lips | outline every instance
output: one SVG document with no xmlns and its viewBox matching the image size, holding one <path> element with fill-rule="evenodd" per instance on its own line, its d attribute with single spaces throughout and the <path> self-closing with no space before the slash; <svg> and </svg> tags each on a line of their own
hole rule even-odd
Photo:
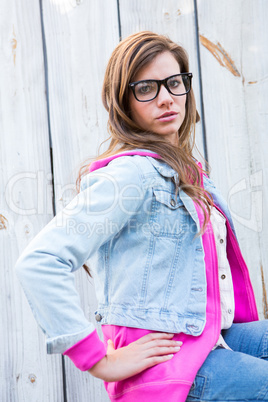
<svg viewBox="0 0 268 402">
<path fill-rule="evenodd" d="M 175 119 L 178 113 L 173 111 L 169 111 L 171 112 L 166 112 L 157 118 L 158 120 L 163 122 L 167 121 L 171 121 L 171 120 Z"/>
</svg>

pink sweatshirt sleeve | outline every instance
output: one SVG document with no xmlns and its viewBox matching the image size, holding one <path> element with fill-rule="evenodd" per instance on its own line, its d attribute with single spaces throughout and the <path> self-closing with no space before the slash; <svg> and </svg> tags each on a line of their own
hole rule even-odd
<svg viewBox="0 0 268 402">
<path fill-rule="evenodd" d="M 63 355 L 68 356 L 72 360 L 76 367 L 83 371 L 89 370 L 93 366 L 106 355 L 106 350 L 103 342 L 99 338 L 96 330 L 95 330 L 86 337 L 75 344 L 64 352 Z"/>
</svg>

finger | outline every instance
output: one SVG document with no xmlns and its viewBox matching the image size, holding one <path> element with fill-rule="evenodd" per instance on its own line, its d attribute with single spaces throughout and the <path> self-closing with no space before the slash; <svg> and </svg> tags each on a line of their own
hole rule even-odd
<svg viewBox="0 0 268 402">
<path fill-rule="evenodd" d="M 167 355 L 174 354 L 180 351 L 181 347 L 179 346 L 170 346 L 166 347 L 156 347 L 148 349 L 143 352 L 143 355 L 145 358 L 156 357 Z"/>
<path fill-rule="evenodd" d="M 145 360 L 145 366 L 147 366 L 143 369 L 147 368 L 152 367 L 160 363 L 171 360 L 174 356 L 174 354 L 167 354 L 169 355 L 158 356 L 150 357 Z"/>
<path fill-rule="evenodd" d="M 138 344 L 143 344 L 150 341 L 157 339 L 170 339 L 174 337 L 174 334 L 161 332 L 152 332 L 142 337 L 138 340 L 135 342 Z"/>
<path fill-rule="evenodd" d="M 107 341 L 107 354 L 109 354 L 115 351 L 115 349 L 113 341 L 110 339 Z"/>
<path fill-rule="evenodd" d="M 183 342 L 179 341 L 172 340 L 166 339 L 154 339 L 156 340 L 149 341 L 144 344 L 143 345 L 144 348 L 147 349 L 158 347 L 170 347 L 174 346 L 174 347 L 178 346 L 182 346 Z"/>
</svg>

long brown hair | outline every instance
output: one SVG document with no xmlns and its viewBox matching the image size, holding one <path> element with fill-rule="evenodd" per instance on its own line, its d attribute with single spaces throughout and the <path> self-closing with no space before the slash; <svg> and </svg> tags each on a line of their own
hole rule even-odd
<svg viewBox="0 0 268 402">
<path fill-rule="evenodd" d="M 179 136 L 178 147 L 164 140 L 162 136 L 152 132 L 145 132 L 131 118 L 129 103 L 130 90 L 129 83 L 133 81 L 135 75 L 158 55 L 167 51 L 171 53 L 179 64 L 181 73 L 189 71 L 188 56 L 184 48 L 175 43 L 165 36 L 148 31 L 142 31 L 129 36 L 117 45 L 110 58 L 107 66 L 102 89 L 102 101 L 109 114 L 108 123 L 108 128 L 110 144 L 107 151 L 98 156 L 95 160 L 104 158 L 123 151 L 139 148 L 150 150 L 160 155 L 163 161 L 172 167 L 179 175 L 179 186 L 202 208 L 204 215 L 204 223 L 200 234 L 204 231 L 209 218 L 212 201 L 210 194 L 201 187 L 201 172 L 193 156 L 193 151 L 195 144 L 195 125 L 200 119 L 196 109 L 194 93 L 192 89 L 187 95 L 185 118 L 178 132 Z M 81 167 L 77 181 L 78 189 L 82 176 L 88 172 L 89 163 Z"/>
</svg>

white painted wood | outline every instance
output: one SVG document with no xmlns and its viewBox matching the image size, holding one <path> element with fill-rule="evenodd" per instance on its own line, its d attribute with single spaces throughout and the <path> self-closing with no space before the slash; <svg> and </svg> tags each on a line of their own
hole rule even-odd
<svg viewBox="0 0 268 402">
<path fill-rule="evenodd" d="M 51 1 L 44 0 L 44 22 L 48 61 L 51 133 L 52 137 L 57 212 L 74 196 L 74 184 L 80 165 L 86 158 L 96 156 L 100 142 L 107 138 L 107 114 L 101 102 L 101 88 L 107 61 L 119 38 L 117 15 L 117 2 L 113 0 L 89 1 L 71 1 L 67 2 L 55 0 Z M 103 402 L 109 400 L 102 382 L 87 373 L 80 372 L 67 357 L 66 360 L 67 399 L 71 401 L 90 401 Z M 94 322 L 94 311 L 96 307 L 96 300 L 93 286 L 89 282 L 82 268 L 77 274 L 77 285 L 86 316 Z"/>
<path fill-rule="evenodd" d="M 38 327 L 14 271 L 14 265 L 19 255 L 27 244 L 52 217 L 51 198 L 48 176 L 50 173 L 50 165 L 42 45 L 40 22 L 39 3 L 30 1 L 21 2 L 5 0 L 1 2 L 0 29 L 1 44 L 0 49 L 0 111 L 0 158 L 1 162 L 0 179 L 0 302 L 1 309 L 0 322 L 0 400 L 4 402 L 55 401 L 62 401 L 61 357 L 57 356 L 47 356 L 42 332 Z"/>
<path fill-rule="evenodd" d="M 225 0 L 221 2 L 198 0 L 198 11 L 201 46 L 202 77 L 204 92 L 205 115 L 208 141 L 209 160 L 212 167 L 212 177 L 228 199 L 243 254 L 249 267 L 253 284 L 257 297 L 258 309 L 261 317 L 267 316 L 267 303 L 262 304 L 268 276 L 268 256 L 266 243 L 268 233 L 267 192 L 268 170 L 266 161 L 268 141 L 267 139 L 268 107 L 267 91 L 268 87 L 267 73 L 268 61 L 268 51 L 267 47 L 268 33 L 266 18 L 268 10 L 268 3 L 264 0 L 253 1 L 248 0 L 240 1 Z M 264 272 L 262 282 L 261 265 Z"/>
<path fill-rule="evenodd" d="M 199 74 L 198 68 L 196 44 L 196 36 L 194 14 L 194 4 L 193 0 L 186 1 L 184 0 L 134 0 L 130 1 L 126 0 L 120 0 L 120 10 L 122 37 L 126 37 L 132 33 L 144 30 L 148 30 L 169 36 L 172 40 L 178 43 L 184 47 L 188 53 L 190 64 L 190 70 L 193 74 L 193 88 L 198 109 L 200 113 L 200 94 L 198 78 Z M 203 147 L 202 131 L 201 122 L 196 125 L 196 143 L 201 153 L 204 154 Z M 200 157 L 196 155 L 198 159 Z"/>
</svg>

